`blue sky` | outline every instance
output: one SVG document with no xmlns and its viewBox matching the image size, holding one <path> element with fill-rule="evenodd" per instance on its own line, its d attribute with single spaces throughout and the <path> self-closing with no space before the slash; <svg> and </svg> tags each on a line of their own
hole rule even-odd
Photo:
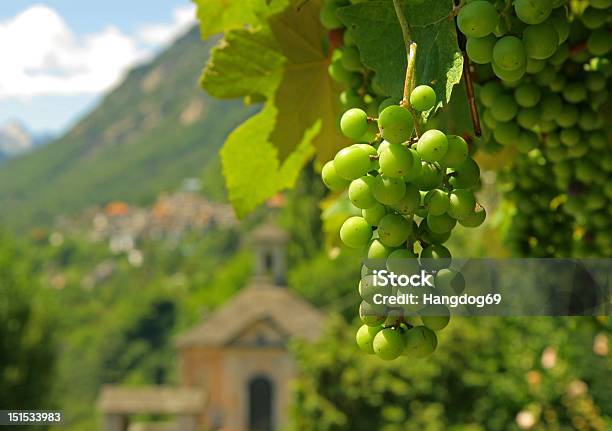
<svg viewBox="0 0 612 431">
<path fill-rule="evenodd" d="M 0 70 L 0 125 L 8 121 L 18 120 L 35 132 L 51 131 L 57 133 L 64 130 L 97 102 L 102 94 L 118 82 L 132 66 L 147 60 L 170 43 L 194 23 L 194 8 L 191 2 L 178 0 L 111 0 L 97 1 L 63 0 L 32 1 L 28 0 L 0 1 L 0 56 L 2 63 Z"/>
</svg>

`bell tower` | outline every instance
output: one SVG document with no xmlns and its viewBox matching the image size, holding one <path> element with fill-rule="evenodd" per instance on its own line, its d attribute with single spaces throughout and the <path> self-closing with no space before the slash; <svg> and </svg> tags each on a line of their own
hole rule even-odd
<svg viewBox="0 0 612 431">
<path fill-rule="evenodd" d="M 286 283 L 286 246 L 289 240 L 289 236 L 286 232 L 270 222 L 269 222 L 257 228 L 253 231 L 250 237 L 250 242 L 255 252 L 255 269 L 254 274 L 255 278 L 263 278 L 268 280 L 275 285 L 283 287 Z"/>
</svg>

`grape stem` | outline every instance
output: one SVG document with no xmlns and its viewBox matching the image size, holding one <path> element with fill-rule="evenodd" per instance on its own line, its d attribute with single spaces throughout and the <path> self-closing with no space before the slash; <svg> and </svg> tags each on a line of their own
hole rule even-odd
<svg viewBox="0 0 612 431">
<path fill-rule="evenodd" d="M 409 110 L 412 116 L 416 134 L 418 139 L 421 133 L 419 121 L 416 113 L 410 105 L 409 97 L 414 85 L 414 74 L 416 59 L 417 44 L 412 41 L 410 27 L 402 9 L 400 0 L 393 0 L 395 11 L 401 28 L 406 50 L 407 60 L 406 77 L 405 77 L 403 97 L 400 105 Z"/>
<path fill-rule="evenodd" d="M 463 59 L 463 78 L 465 85 L 469 110 L 475 136 L 480 137 L 482 133 L 479 115 L 475 97 L 470 61 L 466 51 L 466 39 L 459 29 L 455 18 L 455 24 L 459 45 Z"/>
</svg>

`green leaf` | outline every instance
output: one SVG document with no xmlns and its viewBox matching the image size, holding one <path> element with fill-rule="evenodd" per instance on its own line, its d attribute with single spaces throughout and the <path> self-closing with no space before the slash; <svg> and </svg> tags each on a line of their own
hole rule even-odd
<svg viewBox="0 0 612 431">
<path fill-rule="evenodd" d="M 463 59 L 459 50 L 454 22 L 450 17 L 452 9 L 452 0 L 427 0 L 421 4 L 404 4 L 403 8 L 407 19 L 411 27 L 412 40 L 417 43 L 417 51 L 415 77 L 416 84 L 427 84 L 432 86 L 437 94 L 438 104 L 433 111 L 449 101 L 452 93 L 453 86 L 459 83 L 462 73 Z M 378 0 L 345 7 L 338 10 L 337 15 L 350 30 L 360 51 L 362 61 L 369 68 L 376 72 L 376 79 L 386 94 L 398 99 L 402 97 L 407 60 L 405 45 L 399 23 L 391 0 Z"/>
<path fill-rule="evenodd" d="M 299 7 L 289 7 L 284 12 L 268 18 L 269 27 L 261 27 L 256 30 L 230 30 L 215 50 L 201 78 L 202 87 L 210 94 L 217 97 L 226 98 L 260 95 L 276 106 L 278 115 L 270 139 L 279 152 L 280 159 L 284 160 L 297 148 L 305 131 L 321 119 L 320 133 L 315 137 L 313 142 L 320 160 L 328 160 L 347 143 L 338 131 L 339 94 L 341 89 L 329 76 L 327 69 L 330 61 L 323 49 L 322 41 L 326 36 L 326 32 L 319 23 L 319 1 L 311 0 Z"/>
<path fill-rule="evenodd" d="M 289 4 L 289 0 L 193 0 L 197 7 L 197 17 L 200 23 L 201 38 L 205 39 L 214 34 L 226 32 L 230 30 L 242 28 L 248 25 L 255 26 L 269 15 L 280 12 Z"/>
<path fill-rule="evenodd" d="M 221 151 L 222 167 L 228 190 L 229 198 L 235 209 L 238 217 L 242 217 L 275 193 L 279 191 L 293 186 L 303 165 L 312 157 L 314 150 L 311 144 L 312 139 L 320 130 L 320 120 L 305 131 L 295 151 L 281 163 L 278 158 L 278 151 L 266 138 L 273 131 L 276 120 L 277 112 L 273 104 L 266 104 L 264 109 L 241 125 L 230 134 Z"/>
<path fill-rule="evenodd" d="M 232 98 L 256 95 L 267 97 L 274 94 L 281 80 L 285 58 L 279 49 L 272 33 L 267 28 L 261 28 L 257 30 L 242 29 L 229 31 L 219 45 L 212 50 L 212 55 L 203 73 L 201 80 L 201 85 L 210 95 L 220 98 Z"/>
</svg>

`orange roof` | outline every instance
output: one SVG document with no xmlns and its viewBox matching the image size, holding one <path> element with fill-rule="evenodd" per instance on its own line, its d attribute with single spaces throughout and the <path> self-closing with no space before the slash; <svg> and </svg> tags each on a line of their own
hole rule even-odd
<svg viewBox="0 0 612 431">
<path fill-rule="evenodd" d="M 126 215 L 129 211 L 129 205 L 123 202 L 112 202 L 108 204 L 107 203 L 105 210 L 105 211 L 108 216 L 122 216 Z"/>
</svg>

